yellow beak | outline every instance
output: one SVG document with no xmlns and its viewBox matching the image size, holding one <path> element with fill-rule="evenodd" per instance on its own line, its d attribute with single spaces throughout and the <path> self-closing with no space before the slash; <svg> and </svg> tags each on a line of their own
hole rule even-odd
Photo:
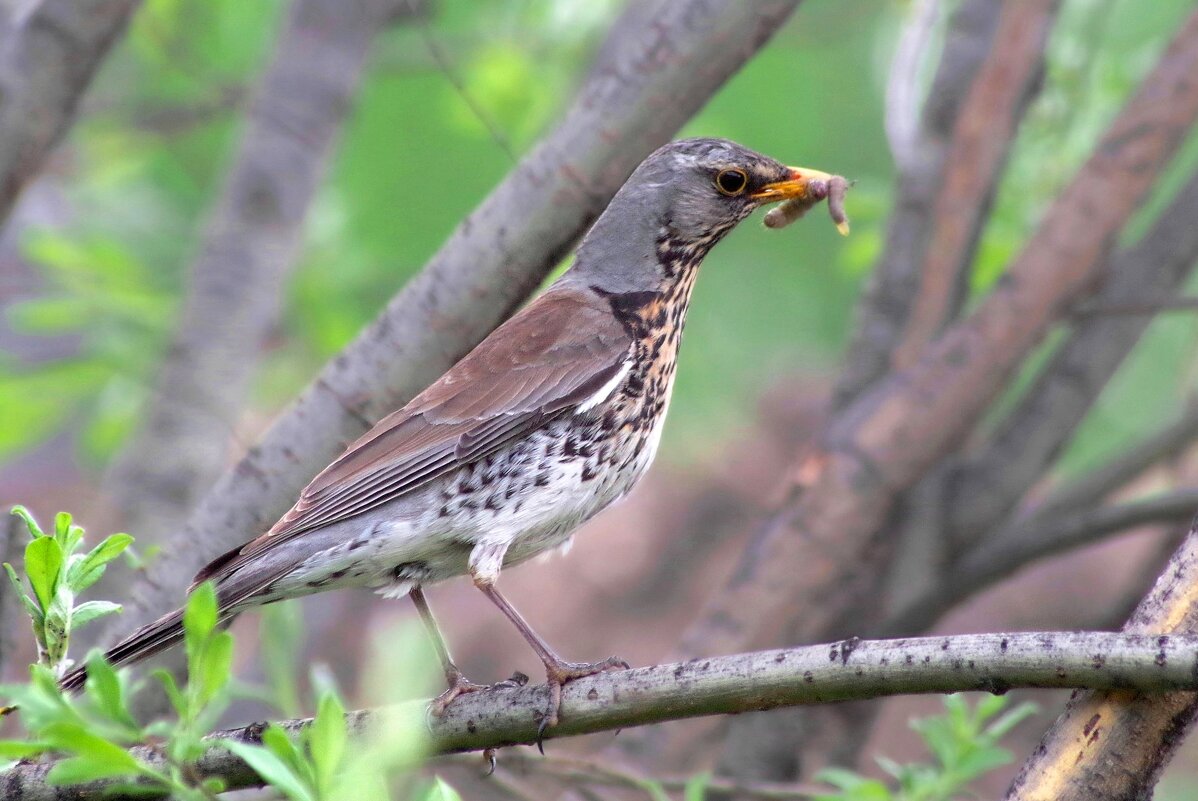
<svg viewBox="0 0 1198 801">
<path fill-rule="evenodd" d="M 834 176 L 823 171 L 802 167 L 788 167 L 790 175 L 787 179 L 764 185 L 760 191 L 750 196 L 754 200 L 764 203 L 769 203 L 792 199 L 808 200 L 808 187 L 810 182 L 815 180 L 822 181 L 825 185 Z"/>
</svg>

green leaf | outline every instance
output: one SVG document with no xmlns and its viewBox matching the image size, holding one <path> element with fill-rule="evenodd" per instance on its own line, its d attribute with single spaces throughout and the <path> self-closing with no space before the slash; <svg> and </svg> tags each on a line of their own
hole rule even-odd
<svg viewBox="0 0 1198 801">
<path fill-rule="evenodd" d="M 461 796 L 454 788 L 438 776 L 435 776 L 432 783 L 423 797 L 422 801 L 461 801 Z M 657 801 L 657 797 L 647 785 L 653 784 L 660 788 L 660 785 L 654 782 L 646 782 L 646 789 L 654 798 Z"/>
<path fill-rule="evenodd" d="M 38 755 L 49 748 L 48 744 L 31 741 L 6 740 L 0 740 L 0 759 L 23 759 Z"/>
<path fill-rule="evenodd" d="M 292 739 L 284 729 L 276 725 L 270 725 L 265 728 L 261 735 L 261 742 L 266 748 L 285 762 L 298 775 L 302 776 L 307 765 L 303 754 Z"/>
<path fill-rule="evenodd" d="M 294 801 L 317 801 L 312 793 L 285 762 L 266 748 L 241 742 L 227 740 L 222 743 L 224 747 L 247 763 L 262 779 Z"/>
<path fill-rule="evenodd" d="M 193 590 L 188 600 L 183 619 L 186 647 L 189 654 L 198 654 L 203 644 L 214 629 L 217 622 L 218 608 L 215 590 L 211 582 L 204 582 Z"/>
<path fill-rule="evenodd" d="M 136 732 L 138 727 L 126 705 L 122 686 L 120 680 L 112 666 L 105 658 L 101 650 L 93 649 L 87 659 L 86 691 L 96 702 L 101 711 L 114 722 L 131 732 Z"/>
<path fill-rule="evenodd" d="M 990 742 L 994 742 L 1009 733 L 1014 727 L 1027 718 L 1034 715 L 1039 711 L 1039 707 L 1030 701 L 1018 705 L 997 719 L 985 729 L 985 734 Z"/>
<path fill-rule="evenodd" d="M 187 711 L 187 703 L 172 674 L 165 669 L 160 668 L 151 672 L 151 676 L 157 679 L 163 686 L 164 690 L 176 713 L 181 718 L 185 718 Z"/>
<path fill-rule="evenodd" d="M 129 534 L 119 533 L 110 535 L 89 552 L 84 559 L 73 565 L 69 572 L 71 585 L 76 592 L 80 592 L 94 584 L 103 574 L 107 564 L 117 557 L 134 541 Z"/>
<path fill-rule="evenodd" d="M 96 763 L 107 764 L 113 771 L 106 775 L 129 775 L 141 773 L 144 767 L 125 749 L 89 731 L 81 725 L 74 723 L 61 722 L 51 724 L 42 729 L 40 736 L 54 748 Z"/>
<path fill-rule="evenodd" d="M 24 592 L 25 588 L 12 565 L 6 562 L 4 566 L 17 595 L 20 599 L 32 621 L 40 639 L 40 631 L 44 623 L 44 613 L 31 597 Z"/>
<path fill-rule="evenodd" d="M 81 527 L 74 525 L 72 515 L 67 512 L 59 512 L 55 518 L 55 538 L 59 543 L 65 556 L 71 554 L 84 536 L 84 531 Z"/>
<path fill-rule="evenodd" d="M 33 516 L 26 507 L 19 505 L 12 506 L 10 513 L 21 518 L 24 522 L 32 538 L 37 538 L 46 536 L 38 524 Z"/>
<path fill-rule="evenodd" d="M 63 561 L 63 553 L 58 541 L 49 537 L 39 537 L 28 544 L 25 551 L 25 570 L 36 597 L 44 611 L 49 609 L 57 588 L 57 584 Z"/>
<path fill-rule="evenodd" d="M 327 693 L 321 699 L 315 719 L 308 732 L 308 742 L 317 781 L 317 786 L 326 791 L 332 788 L 332 780 L 338 771 L 345 753 L 347 734 L 344 708 L 335 694 Z"/>
<path fill-rule="evenodd" d="M 60 760 L 51 768 L 46 778 L 47 784 L 60 786 L 79 784 L 116 777 L 132 777 L 140 774 L 139 767 L 88 756 L 76 756 Z"/>
<path fill-rule="evenodd" d="M 711 773 L 702 773 L 692 776 L 686 783 L 684 789 L 684 801 L 706 801 L 706 790 L 711 781 L 712 777 Z"/>
<path fill-rule="evenodd" d="M 227 632 L 217 632 L 204 646 L 198 660 L 199 676 L 189 676 L 189 682 L 198 682 L 200 703 L 206 704 L 216 697 L 227 685 L 231 676 L 233 649 L 233 637 Z"/>
<path fill-rule="evenodd" d="M 121 611 L 123 607 L 119 604 L 107 601 L 88 601 L 75 607 L 72 612 L 72 629 L 78 630 L 88 623 L 100 617 Z"/>
<path fill-rule="evenodd" d="M 954 766 L 953 775 L 963 784 L 997 768 L 1010 763 L 1014 756 L 1004 748 L 991 746 L 981 748 L 965 755 Z"/>
</svg>

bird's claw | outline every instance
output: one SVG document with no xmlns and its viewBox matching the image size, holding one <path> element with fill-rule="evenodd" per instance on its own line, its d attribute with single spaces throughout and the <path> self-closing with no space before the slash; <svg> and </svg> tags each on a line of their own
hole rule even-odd
<svg viewBox="0 0 1198 801">
<path fill-rule="evenodd" d="M 613 656 L 601 661 L 592 663 L 581 663 L 563 662 L 546 664 L 549 693 L 549 704 L 539 723 L 536 742 L 539 751 L 544 755 L 543 742 L 544 736 L 548 729 L 558 724 L 563 686 L 570 681 L 604 672 L 630 669 L 630 665 L 624 660 Z"/>
<path fill-rule="evenodd" d="M 469 681 L 460 675 L 450 680 L 449 686 L 446 690 L 431 701 L 429 707 L 429 712 L 431 716 L 438 718 L 442 717 L 449 706 L 455 699 L 461 695 L 490 689 L 490 685 L 477 684 Z"/>
<path fill-rule="evenodd" d="M 487 777 L 493 775 L 497 766 L 497 749 L 493 747 L 490 747 L 483 750 L 483 757 L 487 764 L 488 768 L 485 774 Z"/>
</svg>

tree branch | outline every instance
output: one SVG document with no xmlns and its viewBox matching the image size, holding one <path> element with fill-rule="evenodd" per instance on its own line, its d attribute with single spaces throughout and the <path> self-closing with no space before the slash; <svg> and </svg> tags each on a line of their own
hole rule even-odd
<svg viewBox="0 0 1198 801">
<path fill-rule="evenodd" d="M 1006 797 L 1008 801 L 1116 801 L 1151 798 L 1152 788 L 1198 714 L 1198 695 L 1190 691 L 1153 694 L 1124 690 L 1076 693 L 1021 770 Z M 1125 626 L 1124 633 L 1139 634 L 1151 631 L 1184 634 L 1198 630 L 1198 520 L 1194 521 L 1187 536 Z"/>
<path fill-rule="evenodd" d="M 1003 692 L 1017 688 L 1113 688 L 1151 693 L 1198 689 L 1198 637 L 1114 634 L 1099 632 L 1041 632 L 869 641 L 851 640 L 799 648 L 717 657 L 597 675 L 573 681 L 563 690 L 561 723 L 547 732 L 547 738 L 565 737 L 700 716 L 906 694 L 968 691 Z M 402 719 L 410 725 L 428 721 L 430 753 L 451 753 L 537 742 L 539 720 L 549 698 L 546 686 L 490 690 L 458 697 L 441 718 L 428 718 L 425 701 L 347 714 L 351 736 L 367 736 Z M 21 764 L 0 775 L 5 801 L 87 801 L 104 793 L 101 783 L 53 789 L 44 783 L 51 763 Z M 200 776 L 221 776 L 230 790 L 262 783 L 249 767 L 226 750 L 214 746 L 196 765 Z M 263 727 L 254 725 L 213 733 L 210 738 L 257 742 Z M 134 755 L 153 765 L 162 758 L 154 749 L 135 748 Z M 279 725 L 293 734 L 311 724 L 307 719 L 282 721 Z"/>
<path fill-rule="evenodd" d="M 894 197 L 896 202 L 888 222 L 886 243 L 857 306 L 853 337 L 834 393 L 833 408 L 844 407 L 889 370 L 891 354 L 905 327 L 919 287 L 919 272 L 931 233 L 936 201 L 950 149 L 952 134 L 966 97 L 989 52 L 1000 21 L 1002 4 L 987 0 L 966 0 L 951 14 L 946 33 L 944 51 L 920 118 L 920 125 L 906 159 L 898 163 L 899 173 Z"/>
<path fill-rule="evenodd" d="M 985 443 L 953 472 L 952 490 L 955 497 L 969 500 L 955 505 L 948 523 L 951 538 L 961 547 L 983 538 L 1004 517 L 1008 515 L 1054 461 L 1105 386 L 1151 322 L 1151 317 L 1089 317 L 1078 322 L 1066 340 L 1058 347 L 1035 380 Z M 1169 296 L 1180 288 L 1198 260 L 1198 227 L 1192 224 L 1198 216 L 1198 174 L 1192 176 L 1140 241 L 1112 256 L 1101 269 L 1102 283 L 1092 301 L 1096 305 L 1116 305 Z M 1188 426 L 1179 432 L 1178 446 L 1193 439 L 1193 415 Z M 1087 508 L 1099 500 L 1089 493 L 1080 505 Z"/>
<path fill-rule="evenodd" d="M 289 8 L 272 56 L 247 107 L 247 122 L 221 191 L 214 204 L 194 263 L 180 322 L 137 432 L 112 463 L 105 489 L 122 515 L 123 527 L 145 544 L 159 540 L 175 521 L 186 515 L 224 467 L 231 440 L 230 434 L 258 364 L 261 344 L 276 321 L 284 281 L 299 259 L 306 214 L 331 161 L 342 124 L 351 111 L 373 38 L 410 0 L 298 0 Z"/>
<path fill-rule="evenodd" d="M 264 530 L 286 510 L 305 483 L 368 425 L 412 397 L 478 342 L 532 291 L 569 248 L 641 159 L 673 134 L 782 24 L 799 0 L 674 0 L 663 5 L 651 23 L 635 31 L 615 30 L 612 35 L 628 38 L 620 62 L 598 72 L 583 85 L 558 128 L 535 147 L 477 209 L 457 229 L 441 249 L 368 328 L 332 361 L 235 467 L 221 476 L 193 513 L 155 563 L 119 622 L 122 628 L 143 624 L 180 601 L 183 584 L 207 560 Z"/>
<path fill-rule="evenodd" d="M 1193 517 L 1198 510 L 1198 490 L 1180 490 L 1149 499 L 1070 514 L 1044 513 L 1005 526 L 956 560 L 941 574 L 941 580 L 870 633 L 880 636 L 891 636 L 927 630 L 942 615 L 962 600 L 989 587 L 1033 561 L 1092 543 L 1139 526 L 1154 523 L 1183 522 Z"/>
<path fill-rule="evenodd" d="M 958 312 L 966 294 L 967 278 L 980 235 L 1018 128 L 1043 79 L 1046 44 L 1058 12 L 1061 0 L 1029 0 L 1004 4 L 993 46 L 961 108 L 945 163 L 943 182 L 935 200 L 934 216 L 910 316 L 892 355 L 893 365 L 900 370 L 914 363 L 923 349 Z"/>
<path fill-rule="evenodd" d="M 0 47 L 0 223 L 6 220 L 21 190 L 41 169 L 46 158 L 73 121 L 77 105 L 101 62 L 121 35 L 134 11 L 140 6 L 139 0 L 41 0 L 25 15 L 15 15 L 3 32 L 4 39 Z"/>
</svg>

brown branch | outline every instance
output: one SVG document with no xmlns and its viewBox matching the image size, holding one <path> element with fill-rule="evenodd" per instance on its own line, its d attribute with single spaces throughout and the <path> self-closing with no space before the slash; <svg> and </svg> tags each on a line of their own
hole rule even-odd
<svg viewBox="0 0 1198 801">
<path fill-rule="evenodd" d="M 674 133 L 771 36 L 794 9 L 799 0 L 674 0 L 664 4 L 652 23 L 632 32 L 619 27 L 610 35 L 626 38 L 620 62 L 598 72 L 581 88 L 558 128 L 539 143 L 462 224 L 420 273 L 388 305 L 381 315 L 332 361 L 246 455 L 217 481 L 184 525 L 175 526 L 174 542 L 151 567 L 120 622 L 122 630 L 144 623 L 178 603 L 188 578 L 207 560 L 264 530 L 286 510 L 304 484 L 368 424 L 394 409 L 432 381 L 520 304 L 567 251 L 640 160 Z"/>
<path fill-rule="evenodd" d="M 1198 695 L 1190 691 L 1155 695 L 1125 690 L 1076 693 L 1021 770 L 1006 797 L 1009 801 L 1109 801 L 1151 798 L 1152 788 L 1198 713 Z M 1190 533 L 1123 629 L 1126 634 L 1156 631 L 1182 633 L 1198 630 L 1198 526 L 1191 526 Z"/>
<path fill-rule="evenodd" d="M 1034 561 L 1098 541 L 1145 524 L 1184 522 L 1198 513 L 1198 490 L 1178 490 L 1158 497 L 1066 515 L 1049 512 L 1003 527 L 956 560 L 941 573 L 940 581 L 870 633 L 880 637 L 925 631 L 933 625 L 939 617 L 965 598 L 982 591 Z"/>
<path fill-rule="evenodd" d="M 18 615 L 23 616 L 22 604 L 11 582 L 0 582 L 0 677 L 3 677 L 5 668 L 9 661 L 17 641 L 18 630 L 23 634 L 28 629 L 18 626 Z M 20 564 L 27 539 L 27 529 L 22 519 L 14 515 L 8 514 L 8 508 L 0 509 L 0 553 L 0 563 Z"/>
<path fill-rule="evenodd" d="M 563 689 L 561 722 L 546 733 L 546 740 L 701 716 L 729 714 L 801 704 L 821 704 L 902 694 L 969 691 L 1002 692 L 1018 688 L 1116 688 L 1151 693 L 1198 689 L 1198 636 L 1169 637 L 1088 632 L 1035 632 L 877 641 L 850 640 L 800 648 L 715 657 L 596 675 L 573 681 Z M 425 700 L 346 715 L 351 737 L 384 736 L 428 724 L 428 754 L 442 754 L 535 743 L 549 691 L 543 686 L 491 690 L 458 697 L 442 717 L 429 717 Z M 104 794 L 103 783 L 52 788 L 44 782 L 52 762 L 22 763 L 0 775 L 4 801 L 86 801 Z M 243 761 L 215 745 L 196 764 L 198 775 L 224 778 L 228 790 L 262 784 Z M 259 742 L 261 723 L 210 734 L 210 739 Z M 134 756 L 154 766 L 162 763 L 160 749 L 133 748 Z M 279 722 L 284 731 L 295 734 L 312 723 L 306 719 Z"/>
<path fill-rule="evenodd" d="M 138 0 L 40 0 L 26 15 L 16 15 L 5 28 L 0 46 L 0 223 L 6 220 L 20 192 L 41 169 L 47 157 L 73 121 L 77 104 L 109 50 L 123 33 L 130 18 L 140 4 Z"/>
<path fill-rule="evenodd" d="M 967 500 L 954 506 L 948 526 L 953 540 L 962 547 L 983 537 L 1010 512 L 1044 474 L 1079 425 L 1105 385 L 1152 321 L 1145 317 L 1082 319 L 1043 367 L 1038 376 L 982 447 L 955 470 L 952 480 L 953 496 Z M 1101 269 L 1102 283 L 1092 302 L 1099 305 L 1135 303 L 1145 298 L 1158 298 L 1178 291 L 1198 260 L 1198 227 L 1192 223 L 1198 216 L 1198 174 L 1193 175 L 1140 242 L 1113 255 Z M 1193 419 L 1177 432 L 1179 446 L 1193 439 Z M 1091 506 L 1099 499 L 1091 496 L 1081 500 L 1081 507 Z"/>
<path fill-rule="evenodd" d="M 1198 401 L 1191 400 L 1183 414 L 1176 420 L 1137 443 L 1132 444 L 1108 462 L 1057 488 L 1034 508 L 1034 514 L 1039 517 L 1061 516 L 1092 508 L 1103 502 L 1105 498 L 1129 483 L 1154 465 L 1173 459 L 1189 448 L 1198 436 Z"/>
<path fill-rule="evenodd" d="M 921 116 L 920 127 L 908 161 L 901 164 L 885 247 L 857 307 L 853 338 L 834 395 L 833 408 L 842 408 L 889 370 L 891 353 L 905 326 L 919 286 L 919 272 L 932 229 L 936 201 L 950 148 L 951 138 L 965 100 L 991 47 L 1000 19 L 1002 4 L 983 0 L 965 0 L 951 16 L 946 33 L 945 48 Z"/>
<path fill-rule="evenodd" d="M 1061 0 L 1027 0 L 1003 4 L 994 46 L 972 86 L 959 115 L 944 168 L 944 179 L 936 198 L 931 237 L 927 245 L 912 312 L 892 357 L 892 365 L 899 370 L 908 367 L 918 358 L 923 349 L 958 312 L 965 296 L 970 264 L 1019 125 L 1042 82 L 1045 63 L 1045 49 Z"/>
</svg>

